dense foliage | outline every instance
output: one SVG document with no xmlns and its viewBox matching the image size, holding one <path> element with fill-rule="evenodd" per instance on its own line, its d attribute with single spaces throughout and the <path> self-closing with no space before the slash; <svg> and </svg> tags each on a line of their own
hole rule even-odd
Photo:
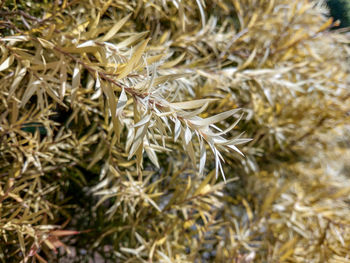
<svg viewBox="0 0 350 263">
<path fill-rule="evenodd" d="M 85 262 L 89 260 L 112 262 L 349 262 L 350 230 L 349 123 L 350 119 L 349 34 L 329 30 L 334 20 L 327 18 L 328 10 L 323 2 L 307 0 L 201 0 L 191 1 L 169 0 L 84 0 L 44 1 L 6 0 L 1 3 L 0 40 L 0 261 L 7 262 Z"/>
</svg>

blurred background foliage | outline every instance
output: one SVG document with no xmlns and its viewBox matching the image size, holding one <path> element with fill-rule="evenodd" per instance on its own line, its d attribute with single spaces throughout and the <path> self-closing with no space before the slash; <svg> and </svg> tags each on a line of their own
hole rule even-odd
<svg viewBox="0 0 350 263">
<path fill-rule="evenodd" d="M 0 238 L 0 261 L 5 262 L 314 262 L 349 262 L 350 228 L 350 147 L 349 33 L 345 30 L 329 30 L 335 26 L 330 16 L 341 20 L 340 26 L 346 27 L 349 22 L 348 1 L 227 0 L 197 1 L 163 0 L 84 0 L 40 1 L 6 0 L 0 4 Z"/>
</svg>

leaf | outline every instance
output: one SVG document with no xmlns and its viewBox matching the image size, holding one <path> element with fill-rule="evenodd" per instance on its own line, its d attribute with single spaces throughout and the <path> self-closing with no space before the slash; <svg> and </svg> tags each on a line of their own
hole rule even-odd
<svg viewBox="0 0 350 263">
<path fill-rule="evenodd" d="M 232 139 L 228 140 L 225 139 L 219 136 L 215 138 L 214 139 L 215 143 L 221 145 L 238 145 L 246 143 L 250 141 L 252 141 L 252 139 L 248 138 L 240 138 L 244 133 L 243 131 L 241 134 Z"/>
<path fill-rule="evenodd" d="M 157 86 L 168 81 L 172 81 L 178 79 L 182 77 L 184 77 L 189 74 L 168 74 L 170 75 L 160 76 L 154 79 L 154 81 L 153 85 L 156 86 Z"/>
<path fill-rule="evenodd" d="M 175 108 L 178 109 L 182 109 L 182 110 L 198 108 L 204 105 L 209 102 L 217 101 L 217 99 L 198 99 L 200 100 L 195 100 L 182 102 L 172 103 L 170 105 Z"/>
<path fill-rule="evenodd" d="M 60 78 L 60 82 L 61 86 L 60 85 L 60 90 L 59 92 L 61 101 L 62 101 L 65 95 L 67 86 L 67 67 L 66 63 L 61 56 L 60 63 L 60 75 L 59 73 Z"/>
<path fill-rule="evenodd" d="M 200 161 L 199 170 L 199 174 L 202 175 L 204 171 L 206 160 L 206 151 L 205 144 L 203 140 L 201 140 L 200 145 Z"/>
<path fill-rule="evenodd" d="M 240 117 L 232 124 L 226 129 L 221 132 L 217 133 L 212 133 L 214 132 L 208 131 L 206 133 L 207 135 L 212 136 L 214 137 L 223 135 L 227 133 L 236 127 L 239 122 L 243 116 L 243 112 Z"/>
<path fill-rule="evenodd" d="M 163 63 L 160 67 L 165 69 L 167 68 L 171 68 L 175 67 L 178 63 L 182 61 L 186 55 L 186 53 L 181 54 L 178 58 L 177 58 L 174 60 Z"/>
<path fill-rule="evenodd" d="M 141 120 L 133 126 L 134 128 L 137 127 L 142 126 L 150 121 L 152 114 L 148 114 L 150 115 L 147 115 Z"/>
<path fill-rule="evenodd" d="M 108 149 L 105 144 L 101 143 L 100 143 L 97 148 L 94 154 L 87 167 L 87 169 L 91 169 L 94 165 L 104 157 Z"/>
<path fill-rule="evenodd" d="M 252 62 L 254 59 L 257 53 L 257 48 L 254 48 L 254 49 L 248 58 L 243 64 L 243 65 L 240 66 L 239 69 L 240 70 L 247 68 Z"/>
<path fill-rule="evenodd" d="M 91 23 L 89 23 L 89 30 L 86 34 L 86 38 L 89 39 L 94 39 L 96 37 L 99 26 L 98 28 L 99 21 L 100 23 L 101 14 L 99 11 L 96 16 L 90 19 L 94 21 Z"/>
<path fill-rule="evenodd" d="M 137 41 L 143 37 L 148 33 L 146 32 L 142 32 L 140 33 L 136 33 L 130 37 L 123 41 L 117 44 L 116 47 L 118 49 L 124 48 L 132 44 Z"/>
<path fill-rule="evenodd" d="M 76 26 L 71 32 L 73 35 L 78 35 L 85 31 L 85 30 L 90 23 L 90 21 L 85 21 L 87 22 L 84 22 Z"/>
<path fill-rule="evenodd" d="M 192 137 L 192 133 L 190 129 L 188 128 L 190 127 L 186 127 L 185 134 L 185 144 L 187 145 L 190 141 Z"/>
<path fill-rule="evenodd" d="M 80 44 L 75 47 L 77 48 L 82 48 L 91 47 L 95 47 L 96 45 L 95 41 L 91 40 L 87 40 L 89 41 L 85 41 L 85 42 Z"/>
<path fill-rule="evenodd" d="M 231 116 L 241 110 L 239 109 L 232 109 L 234 110 L 227 111 L 205 119 L 201 119 L 191 120 L 189 121 L 193 124 L 201 127 L 210 125 L 221 121 Z"/>
<path fill-rule="evenodd" d="M 103 85 L 101 86 L 103 91 L 107 98 L 109 107 L 110 109 L 110 114 L 112 118 L 113 126 L 114 131 L 118 138 L 119 138 L 120 132 L 119 127 L 120 127 L 117 116 L 117 104 L 115 95 L 110 83 L 106 82 L 105 85 Z M 97 79 L 99 79 L 98 76 Z"/>
<path fill-rule="evenodd" d="M 131 158 L 135 153 L 136 152 L 143 141 L 143 139 L 146 133 L 148 127 L 148 123 L 145 124 L 145 125 L 137 129 L 134 139 L 134 141 L 131 148 L 129 152 L 128 159 L 129 161 Z"/>
<path fill-rule="evenodd" d="M 41 81 L 42 86 L 45 90 L 48 95 L 55 101 L 63 107 L 66 108 L 68 108 L 69 107 L 65 105 L 59 98 L 59 96 L 55 90 L 50 87 L 48 83 L 45 81 Z"/>
<path fill-rule="evenodd" d="M 41 84 L 41 81 L 37 80 L 33 82 L 29 82 L 28 86 L 23 95 L 22 98 L 21 102 L 20 107 L 24 107 L 29 100 L 35 92 L 37 87 L 37 86 Z"/>
<path fill-rule="evenodd" d="M 156 241 L 156 243 L 158 246 L 163 245 L 166 240 L 167 240 L 167 236 L 164 236 L 164 237 Z"/>
<path fill-rule="evenodd" d="M 99 77 L 96 77 L 95 87 L 95 91 L 93 95 L 91 96 L 91 100 L 94 100 L 100 97 L 102 93 L 101 85 Z"/>
<path fill-rule="evenodd" d="M 157 55 L 151 56 L 146 59 L 148 65 L 150 65 L 161 60 L 164 56 L 164 54 L 161 54 Z"/>
<path fill-rule="evenodd" d="M 124 89 L 123 87 L 117 103 L 117 108 L 116 112 L 117 116 L 121 116 L 122 112 L 125 107 L 127 103 L 127 97 Z"/>
<path fill-rule="evenodd" d="M 280 46 L 277 50 L 278 51 L 285 49 L 291 46 L 295 45 L 300 41 L 303 39 L 308 37 L 308 33 L 305 33 L 305 29 L 304 28 L 300 28 L 292 35 L 289 37 L 287 42 Z"/>
<path fill-rule="evenodd" d="M 22 41 L 26 41 L 30 40 L 30 37 L 28 36 L 6 36 L 8 37 L 0 38 L 0 41 L 18 42 Z"/>
<path fill-rule="evenodd" d="M 10 99 L 16 90 L 20 83 L 23 79 L 26 74 L 27 70 L 27 68 L 23 67 L 22 67 L 17 74 L 13 82 L 12 83 L 12 84 L 9 91 L 9 97 L 8 95 L 9 99 Z"/>
<path fill-rule="evenodd" d="M 244 154 L 234 145 L 228 145 L 226 146 L 232 149 L 238 153 L 242 156 L 244 156 Z"/>
<path fill-rule="evenodd" d="M 19 242 L 21 251 L 23 255 L 27 254 L 24 252 L 26 252 L 25 248 L 25 244 L 23 234 L 19 231 L 17 231 L 18 240 Z"/>
<path fill-rule="evenodd" d="M 220 159 L 221 158 L 222 158 L 220 153 L 219 151 L 215 149 L 214 153 L 215 155 L 215 168 L 216 166 L 215 173 L 217 179 L 218 177 L 219 171 L 220 169 L 220 171 L 225 182 L 226 182 L 226 179 L 223 171 L 222 166 Z"/>
<path fill-rule="evenodd" d="M 11 66 L 14 60 L 14 56 L 12 55 L 8 57 L 1 63 L 0 68 L 0 72 L 5 70 Z"/>
<path fill-rule="evenodd" d="M 145 50 L 148 42 L 149 42 L 149 39 L 148 39 L 144 41 L 134 50 L 134 51 L 130 59 L 124 68 L 120 73 L 117 78 L 117 79 L 121 79 L 126 77 L 134 68 L 141 58 L 141 57 Z"/>
<path fill-rule="evenodd" d="M 146 247 L 143 245 L 142 246 L 136 249 L 129 248 L 123 247 L 122 247 L 119 249 L 123 252 L 132 254 L 136 256 L 139 256 L 140 252 Z"/>
<path fill-rule="evenodd" d="M 149 197 L 145 194 L 144 194 L 141 196 L 155 208 L 160 212 L 161 212 L 161 210 L 157 204 Z"/>
<path fill-rule="evenodd" d="M 175 121 L 174 136 L 174 141 L 176 142 L 179 136 L 180 136 L 181 130 L 181 123 L 179 119 L 176 119 Z"/>
<path fill-rule="evenodd" d="M 205 103 L 202 107 L 198 108 L 197 109 L 190 112 L 184 112 L 186 111 L 178 112 L 178 115 L 182 117 L 183 118 L 193 120 L 199 120 L 203 119 L 199 117 L 196 115 L 202 114 L 200 113 L 204 112 L 208 105 L 208 103 Z"/>
<path fill-rule="evenodd" d="M 49 49 L 53 49 L 55 46 L 54 44 L 49 41 L 45 39 L 39 38 L 37 38 L 37 39 L 41 45 L 45 48 Z"/>
<path fill-rule="evenodd" d="M 145 146 L 145 150 L 147 154 L 147 155 L 151 161 L 158 169 L 160 168 L 157 156 L 155 152 L 151 147 L 147 146 Z"/>
<path fill-rule="evenodd" d="M 109 30 L 107 34 L 99 40 L 103 42 L 108 41 L 114 37 L 115 35 L 126 22 L 130 17 L 133 14 L 131 13 L 119 21 Z"/>
<path fill-rule="evenodd" d="M 317 32 L 321 32 L 325 30 L 331 26 L 333 22 L 333 18 L 332 17 L 330 18 L 322 25 L 321 26 L 318 30 Z"/>
<path fill-rule="evenodd" d="M 74 103 L 78 88 L 79 88 L 81 75 L 81 70 L 79 69 L 79 65 L 80 64 L 76 63 L 73 73 L 72 80 L 72 96 L 71 101 L 72 105 Z"/>
<path fill-rule="evenodd" d="M 207 185 L 208 185 L 210 180 L 212 179 L 215 174 L 215 170 L 212 170 L 204 179 L 199 186 L 195 191 L 193 195 L 195 196 L 201 193 L 202 191 L 203 193 L 203 188 Z"/>
<path fill-rule="evenodd" d="M 206 22 L 204 10 L 202 5 L 201 0 L 196 0 L 197 4 L 199 8 L 201 17 L 202 27 L 204 29 Z"/>
<path fill-rule="evenodd" d="M 84 43 L 86 44 L 84 48 L 84 44 L 83 42 L 83 47 L 80 46 L 79 48 L 75 46 L 66 46 L 61 48 L 62 51 L 68 53 L 78 53 L 76 54 L 90 53 L 94 54 L 94 53 L 99 51 L 102 48 L 98 45 L 94 45 L 91 43 Z"/>
</svg>

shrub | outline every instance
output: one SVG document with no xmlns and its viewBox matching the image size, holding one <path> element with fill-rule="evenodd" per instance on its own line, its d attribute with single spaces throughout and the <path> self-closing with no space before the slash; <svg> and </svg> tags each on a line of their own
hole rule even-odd
<svg viewBox="0 0 350 263">
<path fill-rule="evenodd" d="M 327 10 L 321 1 L 256 1 L 252 0 L 174 1 L 149 0 L 145 1 L 112 0 L 36 2 L 36 1 L 2 1 L 1 21 L 0 100 L 0 257 L 3 262 L 82 262 L 90 260 L 113 262 L 338 262 L 347 260 L 350 241 L 349 197 L 350 185 L 347 163 L 349 159 L 349 64 L 349 35 L 329 31 L 333 21 L 325 16 Z"/>
</svg>

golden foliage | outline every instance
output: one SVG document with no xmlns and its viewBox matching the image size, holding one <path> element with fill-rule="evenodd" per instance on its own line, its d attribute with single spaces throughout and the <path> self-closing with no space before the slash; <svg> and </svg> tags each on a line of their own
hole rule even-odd
<svg viewBox="0 0 350 263">
<path fill-rule="evenodd" d="M 322 1 L 246 0 L 179 1 L 175 0 L 96 0 L 43 2 L 14 0 L 2 2 L 0 14 L 0 78 L 0 259 L 4 262 L 52 261 L 62 259 L 79 262 L 98 255 L 114 262 L 348 262 L 350 239 L 349 156 L 349 34 L 328 30 L 334 22 L 325 16 L 327 11 Z"/>
</svg>

